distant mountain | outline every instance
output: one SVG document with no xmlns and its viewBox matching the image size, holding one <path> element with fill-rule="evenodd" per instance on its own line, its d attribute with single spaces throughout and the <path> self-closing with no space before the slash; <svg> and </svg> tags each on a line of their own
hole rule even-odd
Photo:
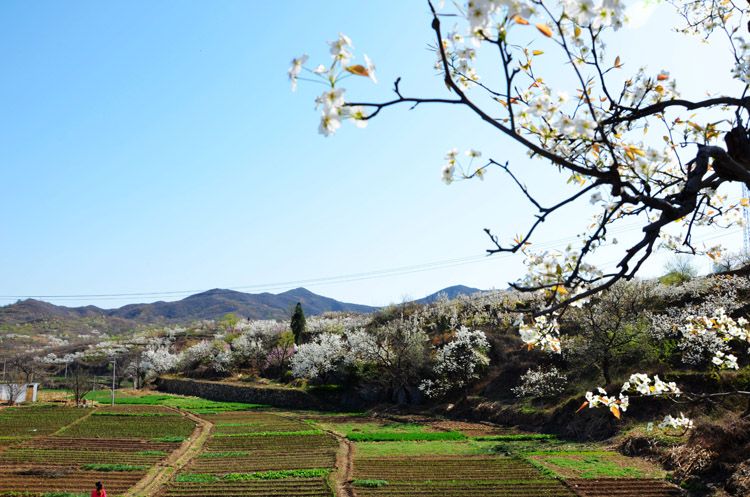
<svg viewBox="0 0 750 497">
<path fill-rule="evenodd" d="M 436 301 L 438 297 L 441 293 L 445 293 L 449 299 L 453 299 L 460 295 L 464 295 L 468 296 L 478 292 L 483 292 L 483 290 L 462 285 L 454 285 L 440 290 L 421 299 L 416 300 L 417 303 L 426 304 Z"/>
<path fill-rule="evenodd" d="M 304 288 L 298 288 L 276 295 L 269 293 L 253 294 L 221 289 L 216 289 L 189 296 L 181 300 L 173 302 L 162 301 L 146 304 L 130 304 L 117 309 L 103 309 L 93 306 L 70 308 L 32 299 L 25 300 L 0 308 L 0 324 L 20 324 L 48 320 L 61 321 L 100 318 L 108 318 L 130 321 L 136 324 L 186 323 L 201 319 L 219 319 L 229 313 L 246 318 L 261 319 L 289 318 L 289 306 L 301 302 L 306 315 L 317 315 L 328 311 L 371 312 L 378 308 L 342 302 L 315 294 Z"/>
</svg>

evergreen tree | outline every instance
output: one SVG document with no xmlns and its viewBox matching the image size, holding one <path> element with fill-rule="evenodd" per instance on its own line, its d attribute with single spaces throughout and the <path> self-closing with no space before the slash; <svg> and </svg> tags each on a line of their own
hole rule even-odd
<svg viewBox="0 0 750 497">
<path fill-rule="evenodd" d="M 291 320 L 290 326 L 292 331 L 294 335 L 294 344 L 300 344 L 302 339 L 302 335 L 306 328 L 306 320 L 302 306 L 300 302 L 298 302 L 294 310 Z"/>
</svg>

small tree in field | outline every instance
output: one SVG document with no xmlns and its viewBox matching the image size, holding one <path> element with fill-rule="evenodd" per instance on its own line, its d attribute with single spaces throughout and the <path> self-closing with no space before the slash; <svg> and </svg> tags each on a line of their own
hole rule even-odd
<svg viewBox="0 0 750 497">
<path fill-rule="evenodd" d="M 92 391 L 94 386 L 94 381 L 87 369 L 86 369 L 79 364 L 76 364 L 71 370 L 67 382 L 67 388 L 72 392 L 76 405 L 80 405 L 85 395 Z"/>
<path fill-rule="evenodd" d="M 302 306 L 300 302 L 298 302 L 295 307 L 291 320 L 290 327 L 294 336 L 294 341 L 297 345 L 302 343 L 303 335 L 306 329 L 306 320 Z"/>
</svg>

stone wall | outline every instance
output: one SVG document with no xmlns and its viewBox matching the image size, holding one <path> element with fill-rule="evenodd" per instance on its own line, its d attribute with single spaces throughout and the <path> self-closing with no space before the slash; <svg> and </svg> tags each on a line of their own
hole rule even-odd
<svg viewBox="0 0 750 497">
<path fill-rule="evenodd" d="M 165 378 L 159 377 L 156 381 L 157 389 L 162 392 L 189 396 L 195 396 L 216 401 L 262 404 L 277 407 L 300 409 L 325 409 L 327 406 L 317 398 L 301 390 L 272 387 L 260 387 L 235 383 L 218 382 L 199 380 Z"/>
</svg>

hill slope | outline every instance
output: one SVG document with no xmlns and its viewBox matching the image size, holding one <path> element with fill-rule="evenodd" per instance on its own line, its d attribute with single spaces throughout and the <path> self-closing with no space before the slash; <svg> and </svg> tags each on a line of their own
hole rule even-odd
<svg viewBox="0 0 750 497">
<path fill-rule="evenodd" d="M 440 290 L 421 299 L 416 300 L 415 302 L 422 304 L 430 303 L 436 301 L 438 297 L 441 293 L 445 293 L 449 299 L 453 299 L 460 295 L 464 295 L 468 296 L 478 292 L 485 291 L 475 288 L 469 287 L 462 285 L 454 285 Z"/>
<path fill-rule="evenodd" d="M 181 300 L 173 302 L 162 301 L 146 304 L 130 304 L 117 309 L 102 309 L 95 306 L 77 307 L 58 306 L 50 303 L 32 299 L 28 299 L 0 308 L 0 324 L 19 324 L 50 320 L 60 321 L 99 318 L 108 318 L 131 321 L 135 324 L 183 323 L 201 319 L 219 319 L 228 313 L 247 318 L 256 319 L 289 318 L 288 306 L 301 302 L 307 315 L 315 315 L 330 311 L 371 312 L 377 308 L 368 306 L 341 302 L 336 300 L 318 295 L 303 288 L 297 288 L 277 295 L 269 293 L 251 294 L 229 290 L 215 289 L 189 296 Z"/>
</svg>

